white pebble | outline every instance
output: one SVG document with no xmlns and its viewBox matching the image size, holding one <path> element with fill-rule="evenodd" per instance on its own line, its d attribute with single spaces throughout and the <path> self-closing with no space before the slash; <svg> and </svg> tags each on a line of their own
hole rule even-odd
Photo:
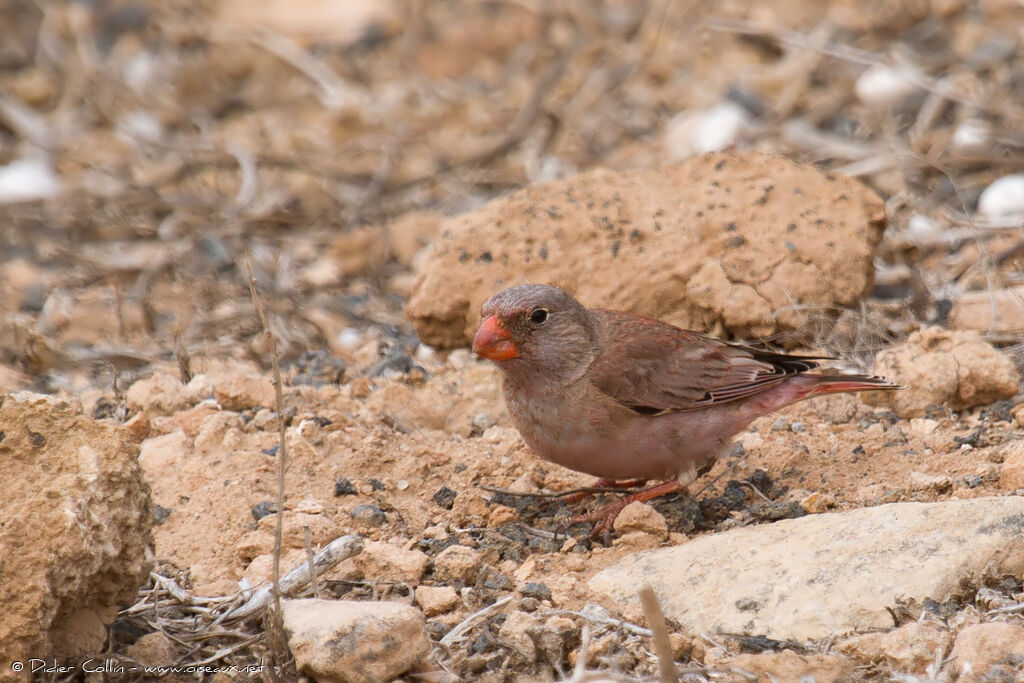
<svg viewBox="0 0 1024 683">
<path fill-rule="evenodd" d="M 35 157 L 16 160 L 0 168 L 0 203 L 10 203 L 32 201 L 52 198 L 60 191 L 60 181 L 48 160 L 42 157 Z"/>
<path fill-rule="evenodd" d="M 140 141 L 149 142 L 159 142 L 164 136 L 164 127 L 160 120 L 150 112 L 142 110 L 137 110 L 119 118 L 115 128 L 117 136 L 123 141 L 128 142 Z"/>
<path fill-rule="evenodd" d="M 409 482 L 406 480 L 398 480 L 396 483 L 396 488 L 401 491 L 403 491 L 409 488 Z"/>
<path fill-rule="evenodd" d="M 952 142 L 954 147 L 961 150 L 969 150 L 981 148 L 989 142 L 991 135 L 991 130 L 989 124 L 983 120 L 975 119 L 969 119 L 959 123 L 953 133 Z"/>
<path fill-rule="evenodd" d="M 992 219 L 999 219 L 1024 217 L 1024 175 L 1017 174 L 1002 177 L 990 184 L 981 194 L 978 204 L 978 213 Z"/>
<path fill-rule="evenodd" d="M 750 132 L 751 124 L 750 116 L 744 108 L 732 102 L 724 102 L 706 110 L 680 112 L 671 119 L 667 125 L 665 141 L 668 157 L 673 160 L 681 160 L 700 154 L 723 150 L 733 145 Z"/>
<path fill-rule="evenodd" d="M 338 335 L 337 342 L 340 347 L 347 351 L 352 351 L 359 347 L 362 342 L 362 334 L 357 328 L 344 328 Z"/>
<path fill-rule="evenodd" d="M 939 231 L 938 224 L 931 217 L 920 214 L 914 214 L 908 219 L 906 231 L 910 237 L 918 239 L 927 238 L 936 235 Z"/>
<path fill-rule="evenodd" d="M 415 350 L 414 357 L 417 362 L 424 364 L 433 363 L 436 359 L 436 354 L 434 348 L 428 345 L 420 343 Z"/>
<path fill-rule="evenodd" d="M 918 86 L 913 82 L 911 72 L 906 69 L 895 68 L 882 65 L 875 65 L 870 67 L 862 73 L 855 83 L 855 93 L 859 100 L 866 105 L 878 108 L 884 108 L 891 107 L 900 103 L 905 99 L 919 90 Z"/>
</svg>

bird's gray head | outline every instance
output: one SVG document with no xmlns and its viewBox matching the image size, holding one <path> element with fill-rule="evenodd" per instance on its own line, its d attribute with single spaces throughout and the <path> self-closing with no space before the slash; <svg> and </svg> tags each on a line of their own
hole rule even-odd
<svg viewBox="0 0 1024 683">
<path fill-rule="evenodd" d="M 561 380 L 571 379 L 582 375 L 594 357 L 596 335 L 590 312 L 564 290 L 550 285 L 526 284 L 511 287 L 494 294 L 481 307 L 482 322 L 474 338 L 473 352 L 494 362 L 509 375 L 540 375 Z"/>
</svg>

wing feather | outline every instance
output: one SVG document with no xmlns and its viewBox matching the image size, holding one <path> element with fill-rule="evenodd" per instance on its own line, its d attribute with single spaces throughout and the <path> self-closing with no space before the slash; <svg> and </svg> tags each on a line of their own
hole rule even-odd
<svg viewBox="0 0 1024 683">
<path fill-rule="evenodd" d="M 791 376 L 816 368 L 821 357 L 787 355 L 727 343 L 692 332 L 685 331 L 666 323 L 623 312 L 599 310 L 592 312 L 599 329 L 602 352 L 592 363 L 589 373 L 596 387 L 620 403 L 644 414 L 690 410 L 747 398 L 774 387 Z"/>
</svg>

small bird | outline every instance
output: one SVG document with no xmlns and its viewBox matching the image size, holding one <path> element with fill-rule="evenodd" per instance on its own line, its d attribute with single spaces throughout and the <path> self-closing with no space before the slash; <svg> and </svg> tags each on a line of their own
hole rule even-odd
<svg viewBox="0 0 1024 683">
<path fill-rule="evenodd" d="M 669 480 L 629 496 L 599 515 L 586 517 L 607 533 L 616 514 L 632 500 L 644 501 L 681 489 L 711 468 L 737 434 L 757 418 L 804 399 L 833 393 L 901 389 L 881 376 L 808 374 L 826 357 L 789 355 L 733 344 L 628 312 L 586 308 L 567 292 L 551 285 L 527 284 L 510 287 L 490 297 L 482 306 L 482 322 L 473 339 L 473 352 L 494 362 L 502 372 L 504 397 L 514 424 L 530 448 L 545 460 L 601 478 L 599 485 L 615 486 L 618 480 Z"/>
</svg>

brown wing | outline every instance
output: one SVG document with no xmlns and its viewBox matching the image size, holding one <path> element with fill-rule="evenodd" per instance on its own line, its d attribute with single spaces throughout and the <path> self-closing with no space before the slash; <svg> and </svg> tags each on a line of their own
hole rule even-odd
<svg viewBox="0 0 1024 683">
<path fill-rule="evenodd" d="M 791 376 L 817 367 L 820 357 L 786 355 L 730 344 L 680 329 L 666 323 L 623 312 L 598 310 L 593 312 L 599 327 L 603 351 L 590 367 L 591 379 L 599 389 L 617 401 L 641 413 L 655 413 L 671 410 L 689 410 L 745 398 L 766 390 Z"/>
</svg>

